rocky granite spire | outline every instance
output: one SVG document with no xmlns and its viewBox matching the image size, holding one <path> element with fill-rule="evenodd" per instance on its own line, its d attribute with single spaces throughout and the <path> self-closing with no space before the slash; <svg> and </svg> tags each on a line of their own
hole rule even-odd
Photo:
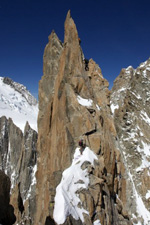
<svg viewBox="0 0 150 225">
<path fill-rule="evenodd" d="M 126 209 L 126 194 L 123 190 L 126 184 L 125 179 L 125 171 L 117 145 L 116 136 L 116 132 L 111 114 L 109 101 L 110 93 L 108 89 L 108 82 L 103 78 L 100 67 L 90 58 L 86 71 L 83 54 L 79 41 L 77 29 L 69 11 L 66 18 L 64 43 L 62 44 L 53 31 L 49 37 L 49 42 L 46 47 L 44 53 L 44 57 L 43 76 L 39 84 L 39 94 L 38 141 L 38 160 L 36 200 L 36 208 L 34 216 L 34 225 L 53 224 L 58 221 L 64 221 L 63 224 L 67 225 L 72 224 L 84 224 L 88 225 L 95 224 L 130 224 L 129 218 Z M 78 212 L 75 217 L 70 210 L 64 215 L 63 220 L 59 218 L 53 218 L 53 211 L 57 204 L 56 187 L 60 184 L 63 171 L 69 167 L 71 171 L 72 160 L 76 161 L 79 156 L 80 164 L 83 159 L 83 164 L 77 169 L 87 171 L 88 187 L 76 189 L 75 196 L 79 201 L 78 205 L 68 197 L 66 196 L 68 203 L 72 207 L 77 207 Z M 83 157 L 78 154 L 78 140 L 83 137 L 87 147 L 83 153 Z M 93 165 L 89 158 L 88 154 L 94 154 L 95 161 Z M 81 176 L 75 183 L 79 183 L 84 184 L 84 180 Z M 118 178 L 121 173 L 122 179 Z M 79 213 L 83 210 L 85 214 Z M 87 155 L 85 162 L 84 155 Z M 67 189 L 69 194 L 71 190 Z"/>
<path fill-rule="evenodd" d="M 76 27 L 76 26 L 72 18 L 71 17 L 70 12 L 69 10 L 65 21 L 65 28 L 64 45 L 65 62 L 65 66 L 66 65 L 64 69 L 66 70 L 65 73 L 72 76 L 76 73 L 76 74 L 80 74 L 82 70 L 83 63 L 82 52 L 79 41 L 78 33 Z M 63 57 L 64 59 L 64 56 Z"/>
</svg>

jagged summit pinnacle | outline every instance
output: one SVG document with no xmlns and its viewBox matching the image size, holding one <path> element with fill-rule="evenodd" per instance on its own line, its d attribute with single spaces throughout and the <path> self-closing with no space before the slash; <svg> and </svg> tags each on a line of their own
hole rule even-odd
<svg viewBox="0 0 150 225">
<path fill-rule="evenodd" d="M 56 39 L 60 41 L 55 31 L 53 29 L 51 33 L 48 37 L 50 43 L 51 41 L 52 40 Z"/>
<path fill-rule="evenodd" d="M 72 19 L 71 15 L 70 10 L 69 10 L 66 17 L 65 24 L 65 32 L 64 43 L 71 42 L 73 42 L 79 45 L 79 39 L 77 29 L 73 19 Z"/>
<path fill-rule="evenodd" d="M 78 46 L 79 44 L 79 39 L 77 29 L 73 19 L 72 19 L 70 10 L 69 10 L 66 17 L 64 27 L 65 27 L 64 42 L 65 44 L 70 43 L 71 43 L 73 44 L 74 40 Z M 61 42 L 58 37 L 55 31 L 56 30 L 52 30 L 51 34 L 48 36 L 49 42 L 50 42 L 55 39 L 60 41 Z"/>
<path fill-rule="evenodd" d="M 66 19 L 69 18 L 71 18 L 71 10 L 69 9 L 67 13 Z"/>
</svg>

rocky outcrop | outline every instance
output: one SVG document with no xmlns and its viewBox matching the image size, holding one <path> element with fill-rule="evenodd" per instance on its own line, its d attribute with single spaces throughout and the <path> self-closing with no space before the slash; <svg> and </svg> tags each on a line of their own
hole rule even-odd
<svg viewBox="0 0 150 225">
<path fill-rule="evenodd" d="M 1 170 L 5 172 L 9 177 L 11 181 L 11 195 L 10 202 L 14 208 L 14 212 L 16 216 L 16 224 L 21 224 L 21 221 L 24 221 L 24 224 L 32 224 L 31 216 L 34 211 L 35 186 L 36 181 L 35 177 L 36 167 L 36 155 L 37 135 L 36 131 L 31 129 L 28 123 L 27 123 L 23 134 L 21 130 L 13 124 L 13 122 L 11 119 L 7 120 L 6 117 L 1 117 L 0 120 L 0 164 Z"/>
<path fill-rule="evenodd" d="M 10 200 L 10 181 L 9 177 L 5 175 L 5 173 L 0 170 L 0 224 L 7 225 L 11 225 L 15 223 L 16 219 L 15 214 L 14 216 L 14 211 L 13 206 L 9 204 Z"/>
<path fill-rule="evenodd" d="M 65 23 L 65 35 L 63 45 L 60 41 L 54 31 L 49 35 L 49 42 L 45 48 L 43 62 L 44 60 L 43 72 L 44 74 L 39 84 L 39 94 L 38 141 L 38 160 L 36 200 L 36 211 L 34 215 L 34 225 L 54 224 L 53 213 L 55 203 L 54 199 L 56 192 L 56 188 L 61 180 L 63 171 L 70 166 L 72 161 L 75 150 L 78 146 L 79 139 L 83 137 L 87 147 L 91 149 L 97 158 L 93 166 L 91 163 L 85 163 L 81 168 L 87 172 L 89 183 L 87 188 L 80 188 L 76 193 L 79 198 L 80 204 L 76 207 L 81 208 L 87 212 L 81 216 L 77 215 L 78 220 L 71 214 L 66 216 L 65 225 L 74 224 L 84 224 L 88 225 L 95 224 L 127 224 L 131 224 L 127 211 L 127 193 L 123 190 L 126 190 L 126 171 L 123 163 L 118 144 L 116 131 L 110 109 L 110 93 L 108 89 L 108 83 L 103 77 L 99 67 L 91 58 L 85 71 L 85 66 L 82 49 L 79 42 L 78 33 L 74 22 L 69 11 Z M 84 182 L 82 180 L 78 180 L 79 184 Z M 86 150 L 82 154 L 86 154 Z"/>
<path fill-rule="evenodd" d="M 150 117 L 149 107 L 150 91 L 149 87 L 150 81 L 150 58 L 147 61 L 141 64 L 137 69 L 133 69 L 131 66 L 126 69 L 123 69 L 120 74 L 115 81 L 112 89 L 111 100 L 111 107 L 114 114 L 114 119 L 118 137 L 119 139 L 120 151 L 121 149 L 128 176 L 127 181 L 126 193 L 128 197 L 129 213 L 131 216 L 134 223 L 138 223 L 147 225 L 150 224 L 150 209 L 149 205 L 150 195 L 150 172 L 149 168 L 150 164 Z"/>
</svg>

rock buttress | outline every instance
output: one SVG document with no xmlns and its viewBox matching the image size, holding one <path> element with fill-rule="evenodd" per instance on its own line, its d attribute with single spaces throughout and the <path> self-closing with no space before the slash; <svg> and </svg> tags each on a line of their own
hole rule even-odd
<svg viewBox="0 0 150 225">
<path fill-rule="evenodd" d="M 150 224 L 150 209 L 149 205 L 150 197 L 149 193 L 150 187 L 150 172 L 149 168 L 150 162 L 150 135 L 149 137 L 150 129 L 150 115 L 149 111 L 150 105 L 149 101 L 150 91 L 149 85 L 150 83 L 150 58 L 134 70 L 131 66 L 125 69 L 122 69 L 120 75 L 116 79 L 113 86 L 111 96 L 111 107 L 114 114 L 114 120 L 116 128 L 120 146 L 120 150 L 123 154 L 123 158 L 127 173 L 126 191 L 127 195 L 127 203 L 129 208 L 128 212 L 134 223 L 140 223 L 145 225 Z"/>
<path fill-rule="evenodd" d="M 35 199 L 34 201 L 35 195 L 35 185 L 36 159 L 36 155 L 37 135 L 36 131 L 30 128 L 28 122 L 25 127 L 24 134 L 22 132 L 16 125 L 14 125 L 12 120 L 7 118 L 3 116 L 0 119 L 0 167 L 2 171 L 9 176 L 11 183 L 11 188 L 10 203 L 14 208 L 14 212 L 16 216 L 16 224 L 23 223 L 27 225 L 32 224 L 32 215 L 35 208 L 34 205 Z"/>
<path fill-rule="evenodd" d="M 85 215 L 85 220 L 84 224 L 89 225 L 98 219 L 100 220 L 102 225 L 107 224 L 130 224 L 127 213 L 125 209 L 126 203 L 126 196 L 122 189 L 126 185 L 124 177 L 125 172 L 117 145 L 116 136 L 116 132 L 110 110 L 108 83 L 103 77 L 99 66 L 91 59 L 88 64 L 88 70 L 85 70 L 85 65 L 82 50 L 79 41 L 77 30 L 69 11 L 66 18 L 65 25 L 65 34 L 63 45 L 53 31 L 49 38 L 49 42 L 44 51 L 44 61 L 43 76 L 39 84 L 39 94 L 38 141 L 38 162 L 36 200 L 36 210 L 34 218 L 34 225 L 41 225 L 49 223 L 54 224 L 53 217 L 54 199 L 57 185 L 59 184 L 64 170 L 70 166 L 73 156 L 74 151 L 78 144 L 79 139 L 84 136 L 86 143 L 95 153 L 98 157 L 97 163 L 92 173 L 91 179 L 88 190 L 81 190 L 80 199 L 86 210 L 90 211 L 89 216 Z M 70 214 L 65 223 L 66 225 L 73 224 L 82 224 L 81 220 L 76 223 Z M 85 107 L 78 99 L 91 100 L 91 104 Z M 118 178 L 120 173 L 122 174 L 122 179 Z M 92 201 L 87 201 L 89 197 Z"/>
</svg>

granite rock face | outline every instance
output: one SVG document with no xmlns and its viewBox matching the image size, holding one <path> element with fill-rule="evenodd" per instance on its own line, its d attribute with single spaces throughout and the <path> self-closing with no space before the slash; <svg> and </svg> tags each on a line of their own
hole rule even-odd
<svg viewBox="0 0 150 225">
<path fill-rule="evenodd" d="M 110 108 L 110 92 L 108 89 L 108 82 L 103 78 L 100 67 L 90 58 L 87 69 L 86 67 L 84 57 L 79 41 L 77 29 L 69 11 L 66 18 L 64 44 L 61 43 L 54 31 L 49 35 L 49 42 L 45 48 L 43 60 L 44 61 L 43 72 L 43 76 L 39 84 L 39 105 L 38 128 L 38 169 L 36 175 L 37 180 L 36 193 L 36 210 L 34 216 L 34 225 L 55 224 L 53 217 L 53 212 L 55 205 L 54 199 L 56 192 L 56 188 L 61 180 L 63 171 L 71 165 L 75 149 L 77 148 L 79 139 L 83 138 L 89 148 L 93 151 L 97 158 L 93 167 L 91 164 L 85 162 L 83 170 L 87 170 L 87 175 L 89 179 L 89 184 L 87 189 L 81 188 L 75 193 L 79 196 L 80 202 L 79 208 L 84 208 L 88 213 L 83 215 L 83 220 L 79 217 L 77 221 L 72 215 L 66 216 L 65 225 L 74 224 L 83 224 L 90 225 L 98 222 L 103 225 L 108 224 L 131 224 L 127 211 L 126 180 L 126 172 L 118 145 L 116 130 Z M 79 183 L 84 182 L 79 180 Z"/>
<path fill-rule="evenodd" d="M 28 123 L 27 123 L 23 134 L 21 130 L 13 124 L 13 122 L 10 118 L 9 120 L 5 117 L 1 117 L 0 120 L 0 169 L 7 174 L 11 181 L 11 193 L 10 202 L 13 207 L 16 218 L 16 224 L 21 224 L 21 221 L 28 225 L 32 223 L 31 217 L 34 210 L 35 186 L 36 181 L 35 177 L 36 167 L 36 155 L 37 135 L 36 131 L 31 129 Z"/>
<path fill-rule="evenodd" d="M 111 108 L 114 115 L 114 120 L 117 133 L 119 140 L 120 150 L 123 156 L 124 162 L 128 175 L 126 192 L 128 197 L 129 213 L 135 223 L 145 224 L 150 224 L 150 207 L 149 203 L 150 199 L 150 135 L 150 90 L 149 86 L 150 82 L 150 58 L 145 62 L 140 64 L 140 65 L 137 69 L 133 69 L 131 66 L 126 69 L 123 69 L 120 74 L 115 81 L 112 89 L 111 98 Z"/>
</svg>

